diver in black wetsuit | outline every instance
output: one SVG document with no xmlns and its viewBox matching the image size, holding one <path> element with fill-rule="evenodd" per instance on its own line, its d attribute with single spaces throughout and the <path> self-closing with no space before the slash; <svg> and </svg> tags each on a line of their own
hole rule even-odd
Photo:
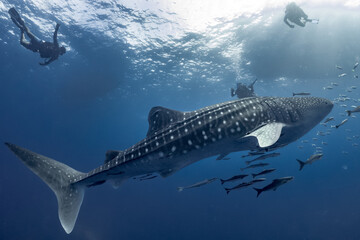
<svg viewBox="0 0 360 240">
<path fill-rule="evenodd" d="M 237 83 L 237 87 L 236 90 L 232 88 L 231 89 L 231 97 L 237 95 L 238 98 L 254 97 L 257 95 L 254 92 L 254 84 L 256 83 L 257 79 L 255 79 L 255 81 L 248 86 L 245 85 L 241 83 Z"/>
<path fill-rule="evenodd" d="M 299 25 L 297 26 L 305 27 L 306 22 L 318 23 L 319 20 L 315 19 L 308 19 L 308 17 L 304 12 L 299 6 L 297 6 L 295 2 L 290 2 L 286 7 L 284 21 L 290 28 L 294 28 L 294 25 L 290 24 L 288 21 L 288 20 L 293 23 Z"/>
<path fill-rule="evenodd" d="M 21 30 L 20 40 L 20 44 L 26 48 L 34 52 L 38 52 L 41 58 L 47 58 L 43 63 L 38 63 L 43 66 L 44 66 L 49 64 L 55 60 L 61 55 L 63 55 L 66 51 L 65 47 L 62 46 L 60 47 L 57 40 L 57 34 L 60 24 L 57 23 L 53 37 L 53 42 L 47 42 L 37 39 L 34 34 L 30 32 L 30 31 L 23 21 L 18 13 L 15 9 L 16 8 L 12 8 L 8 11 L 14 24 Z M 30 38 L 30 42 L 25 39 L 25 33 Z"/>
</svg>

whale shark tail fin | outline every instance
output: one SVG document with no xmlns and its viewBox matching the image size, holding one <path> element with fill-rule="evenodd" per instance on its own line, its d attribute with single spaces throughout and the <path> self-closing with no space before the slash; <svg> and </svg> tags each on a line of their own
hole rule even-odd
<svg viewBox="0 0 360 240">
<path fill-rule="evenodd" d="M 58 213 L 61 224 L 68 235 L 73 229 L 82 203 L 86 186 L 77 182 L 78 180 L 83 178 L 85 174 L 77 171 L 64 164 L 52 159 L 30 151 L 10 143 L 4 143 L 27 167 L 44 181 L 54 192 L 57 198 L 58 204 Z"/>
</svg>

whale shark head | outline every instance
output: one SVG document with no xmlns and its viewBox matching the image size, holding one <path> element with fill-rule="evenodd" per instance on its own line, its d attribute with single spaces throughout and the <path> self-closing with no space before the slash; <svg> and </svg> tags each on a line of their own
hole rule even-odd
<svg viewBox="0 0 360 240">
<path fill-rule="evenodd" d="M 286 110 L 290 119 L 283 128 L 281 136 L 278 141 L 273 147 L 280 147 L 296 140 L 300 138 L 314 127 L 323 119 L 330 113 L 333 107 L 333 103 L 327 99 L 316 97 L 297 97 L 293 98 L 287 98 L 282 100 L 280 105 Z"/>
<path fill-rule="evenodd" d="M 333 103 L 327 99 L 316 97 L 299 97 L 297 98 L 291 98 L 289 99 L 293 104 L 299 116 L 298 124 L 305 128 L 307 132 L 312 128 L 328 115 L 331 111 L 333 107 Z"/>
</svg>

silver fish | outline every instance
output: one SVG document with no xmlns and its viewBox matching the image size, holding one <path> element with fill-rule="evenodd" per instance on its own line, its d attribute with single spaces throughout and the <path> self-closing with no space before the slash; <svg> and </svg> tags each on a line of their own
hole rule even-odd
<svg viewBox="0 0 360 240">
<path fill-rule="evenodd" d="M 348 119 L 344 119 L 341 123 L 335 126 L 335 128 L 338 128 L 344 124 L 348 121 Z"/>
<path fill-rule="evenodd" d="M 336 68 L 340 70 L 344 69 L 340 66 L 338 65 L 337 65 L 335 65 Z"/>
<path fill-rule="evenodd" d="M 300 166 L 299 171 L 301 171 L 305 165 L 310 164 L 314 163 L 313 162 L 321 159 L 323 155 L 324 154 L 320 153 L 318 154 L 314 154 L 309 157 L 305 162 L 298 159 L 295 159 L 299 162 Z"/>
<path fill-rule="evenodd" d="M 359 63 L 360 62 L 356 62 L 352 70 L 352 71 L 356 71 L 354 70 L 358 67 Z"/>
<path fill-rule="evenodd" d="M 357 106 L 355 109 L 351 110 L 346 110 L 346 111 L 349 117 L 352 113 L 355 113 L 360 112 L 360 106 Z"/>
<path fill-rule="evenodd" d="M 335 119 L 333 118 L 335 117 L 329 117 L 322 123 L 327 123 Z"/>
<path fill-rule="evenodd" d="M 340 78 L 343 77 L 347 75 L 346 73 L 343 73 L 337 76 Z"/>
</svg>

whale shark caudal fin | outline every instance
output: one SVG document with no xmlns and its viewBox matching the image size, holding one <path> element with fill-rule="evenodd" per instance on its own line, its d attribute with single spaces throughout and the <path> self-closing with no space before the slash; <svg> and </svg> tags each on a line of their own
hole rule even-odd
<svg viewBox="0 0 360 240">
<path fill-rule="evenodd" d="M 30 151 L 10 143 L 5 143 L 9 148 L 27 167 L 44 181 L 54 192 L 57 198 L 58 204 L 58 213 L 60 221 L 67 234 L 71 233 L 74 227 L 84 196 L 85 185 L 80 184 L 75 182 L 84 174 L 73 169 L 66 165 L 52 159 Z"/>
<path fill-rule="evenodd" d="M 300 166 L 299 171 L 301 171 L 305 165 L 305 162 L 302 161 L 298 159 L 295 159 L 299 162 Z"/>
</svg>

